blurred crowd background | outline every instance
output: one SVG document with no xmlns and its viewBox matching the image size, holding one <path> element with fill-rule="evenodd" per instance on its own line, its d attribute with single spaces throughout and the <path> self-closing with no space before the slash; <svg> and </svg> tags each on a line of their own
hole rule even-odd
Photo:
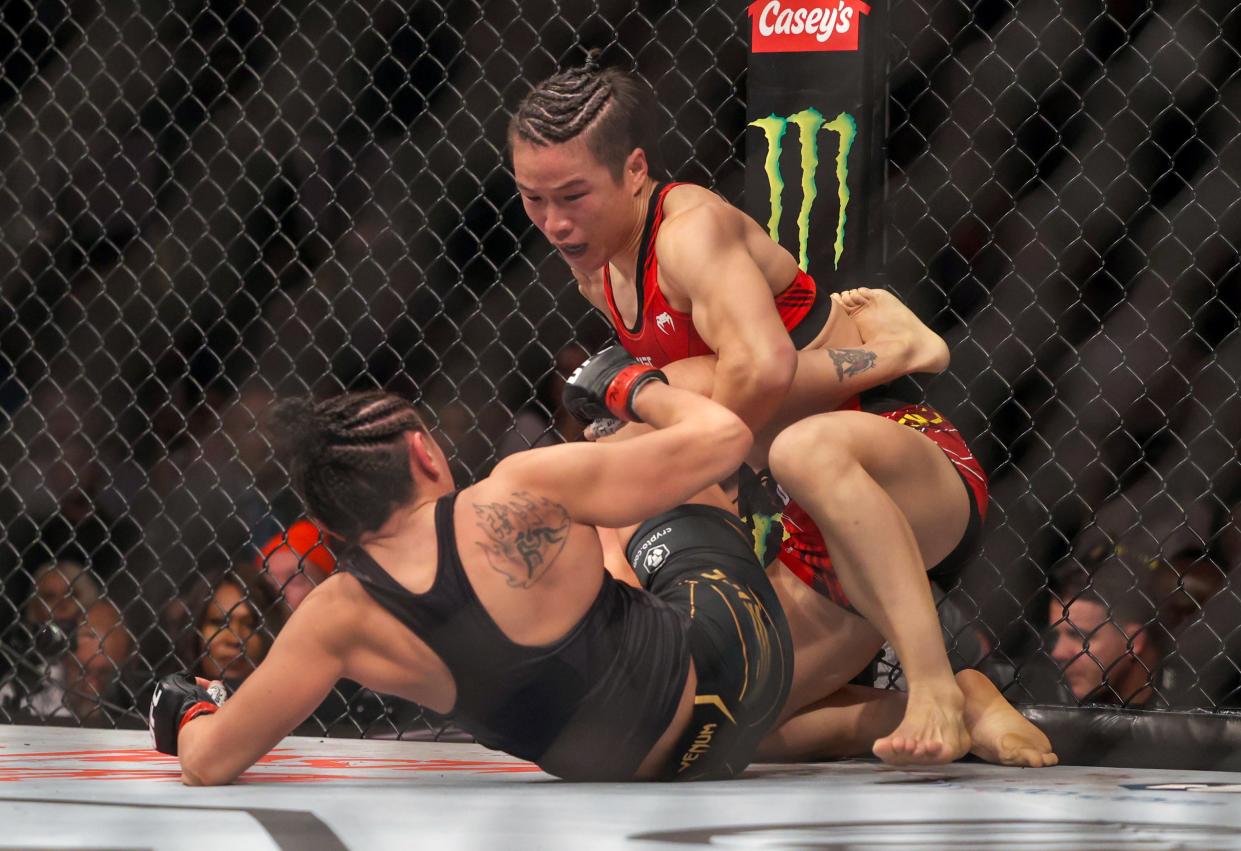
<svg viewBox="0 0 1241 851">
<path fill-rule="evenodd" d="M 668 176 L 706 184 L 742 204 L 747 21 L 743 4 L 525 0 L 286 0 L 265 5 L 223 0 L 124 3 L 13 0 L 0 9 L 0 720 L 134 725 L 154 675 L 185 668 L 240 683 L 305 593 L 335 566 L 318 530 L 306 523 L 258 424 L 277 395 L 381 386 L 419 399 L 464 482 L 512 451 L 578 436 L 557 403 L 562 378 L 609 334 L 578 295 L 568 270 L 526 221 L 503 158 L 506 116 L 527 85 L 600 46 L 605 62 L 635 67 L 657 91 Z M 1014 699 L 1222 709 L 1241 703 L 1241 532 L 1239 262 L 1241 148 L 1240 13 L 1226 1 L 894 0 L 890 10 L 886 283 L 952 344 L 953 366 L 924 389 L 961 429 L 991 474 L 994 493 L 984 551 L 945 598 L 945 631 L 960 664 L 982 663 Z M 312 720 L 321 729 L 388 736 L 426 728 L 419 710 L 344 684 Z"/>
</svg>

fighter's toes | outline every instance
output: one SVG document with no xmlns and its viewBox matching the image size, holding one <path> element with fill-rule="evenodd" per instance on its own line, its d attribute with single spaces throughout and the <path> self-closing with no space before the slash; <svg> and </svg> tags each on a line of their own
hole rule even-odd
<svg viewBox="0 0 1241 851">
<path fill-rule="evenodd" d="M 1034 748 L 1023 751 L 1021 764 L 1031 767 L 1050 767 L 1058 764 L 1058 757 L 1055 753 L 1049 752 Z"/>
<path fill-rule="evenodd" d="M 854 313 L 870 304 L 870 299 L 864 295 L 860 289 L 849 289 L 840 293 L 840 302 L 850 314 Z"/>
<path fill-rule="evenodd" d="M 902 738 L 893 735 L 877 740 L 873 746 L 872 751 L 876 757 L 889 764 L 903 764 L 905 755 L 904 742 Z"/>
</svg>

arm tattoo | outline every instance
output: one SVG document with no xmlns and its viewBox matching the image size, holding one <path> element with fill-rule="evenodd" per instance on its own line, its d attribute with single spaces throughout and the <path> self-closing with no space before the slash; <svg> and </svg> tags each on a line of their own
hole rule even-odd
<svg viewBox="0 0 1241 851">
<path fill-rule="evenodd" d="M 509 587 L 529 588 L 545 574 L 562 550 L 569 533 L 571 521 L 564 507 L 545 498 L 536 500 L 525 492 L 514 492 L 510 501 L 474 506 L 477 524 L 488 541 L 479 543 L 492 569 L 506 576 Z"/>
<path fill-rule="evenodd" d="M 861 349 L 844 349 L 828 348 L 827 351 L 833 362 L 840 380 L 862 373 L 874 367 L 877 355 L 872 351 Z"/>
</svg>

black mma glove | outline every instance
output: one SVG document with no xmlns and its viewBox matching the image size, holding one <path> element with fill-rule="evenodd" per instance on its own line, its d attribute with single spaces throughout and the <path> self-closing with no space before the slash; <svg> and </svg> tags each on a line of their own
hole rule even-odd
<svg viewBox="0 0 1241 851">
<path fill-rule="evenodd" d="M 638 390 L 649 381 L 658 380 L 668 383 L 665 375 L 658 369 L 638 362 L 619 346 L 610 346 L 588 359 L 571 375 L 563 392 L 563 402 L 567 410 L 584 423 L 603 418 L 617 418 L 629 422 L 642 422 L 633 410 L 632 404 Z"/>
<path fill-rule="evenodd" d="M 148 719 L 149 727 L 153 736 L 155 748 L 159 751 L 174 756 L 178 754 L 177 742 L 180 729 L 190 721 L 202 715 L 215 713 L 223 702 L 223 691 L 214 696 L 196 682 L 194 677 L 187 674 L 173 674 L 165 677 L 158 682 L 152 698 Z"/>
</svg>

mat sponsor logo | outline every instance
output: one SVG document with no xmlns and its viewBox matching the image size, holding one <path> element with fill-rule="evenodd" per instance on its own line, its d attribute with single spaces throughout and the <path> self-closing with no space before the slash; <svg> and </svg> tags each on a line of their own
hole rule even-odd
<svg viewBox="0 0 1241 851">
<path fill-rule="evenodd" d="M 753 53 L 774 52 L 797 52 L 858 51 L 860 18 L 870 13 L 870 6 L 860 0 L 757 0 L 747 8 L 752 20 L 751 48 Z"/>
<path fill-rule="evenodd" d="M 838 269 L 844 253 L 848 205 L 851 197 L 849 185 L 849 158 L 857 133 L 857 123 L 852 115 L 843 111 L 830 121 L 817 109 L 810 107 L 788 116 L 771 115 L 750 122 L 748 126 L 756 127 L 763 132 L 767 147 L 764 169 L 768 182 L 770 211 L 767 233 L 778 243 L 784 208 L 785 179 L 780 166 L 788 127 L 792 123 L 797 129 L 800 152 L 800 178 L 801 200 L 797 216 L 798 256 L 799 266 L 804 272 L 807 268 L 811 218 L 818 192 L 818 179 L 820 167 L 820 135 L 824 130 L 833 135 L 836 142 L 834 177 L 839 205 L 833 246 L 834 268 Z"/>
</svg>

